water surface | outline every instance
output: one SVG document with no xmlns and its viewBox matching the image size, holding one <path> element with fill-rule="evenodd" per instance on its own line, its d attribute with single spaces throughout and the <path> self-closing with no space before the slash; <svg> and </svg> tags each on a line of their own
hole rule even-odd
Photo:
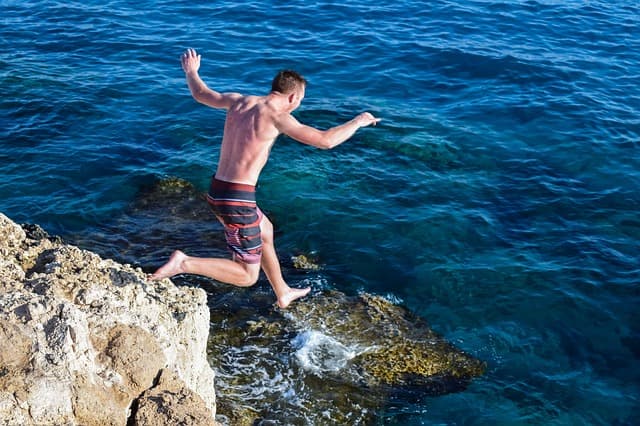
<svg viewBox="0 0 640 426">
<path fill-rule="evenodd" d="M 203 54 L 201 76 L 217 90 L 265 94 L 277 69 L 296 68 L 310 80 L 306 98 L 296 116 L 307 124 L 327 128 L 368 110 L 384 119 L 379 127 L 362 130 L 347 143 L 331 151 L 314 150 L 282 137 L 277 143 L 259 184 L 259 202 L 277 226 L 277 246 L 284 261 L 298 253 L 314 253 L 324 268 L 312 276 L 289 272 L 292 285 L 308 283 L 353 295 L 361 291 L 388 296 L 420 316 L 460 348 L 489 363 L 487 373 L 464 392 L 387 406 L 376 413 L 375 424 L 633 424 L 638 417 L 640 372 L 639 290 L 640 176 L 639 6 L 634 2 L 477 1 L 391 2 L 241 2 L 95 1 L 1 1 L 0 74 L 0 210 L 16 221 L 38 223 L 51 232 L 103 255 L 147 267 L 157 266 L 177 245 L 198 254 L 221 254 L 212 237 L 220 231 L 200 216 L 193 223 L 167 210 L 165 226 L 144 237 L 145 225 L 162 222 L 157 214 L 146 222 L 131 211 L 141 190 L 162 178 L 178 176 L 204 191 L 216 162 L 225 116 L 192 101 L 178 61 L 181 51 L 191 46 Z M 271 309 L 269 288 L 263 280 L 251 293 L 232 291 L 230 297 L 260 296 L 245 309 Z M 221 379 L 237 372 L 220 370 Z"/>
</svg>

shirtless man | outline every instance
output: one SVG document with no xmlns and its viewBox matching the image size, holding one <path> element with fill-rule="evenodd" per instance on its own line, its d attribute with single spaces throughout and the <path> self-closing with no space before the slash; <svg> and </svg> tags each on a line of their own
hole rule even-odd
<svg viewBox="0 0 640 426">
<path fill-rule="evenodd" d="M 266 96 L 246 96 L 236 93 L 220 93 L 209 88 L 199 76 L 201 56 L 190 48 L 180 57 L 190 91 L 195 100 L 210 107 L 227 110 L 218 168 L 212 179 L 207 201 L 224 227 L 227 244 L 232 254 L 232 259 L 190 257 L 177 249 L 166 263 L 149 278 L 157 280 L 183 273 L 203 275 L 222 282 L 242 287 L 251 286 L 256 283 L 261 267 L 276 294 L 278 306 L 285 308 L 293 301 L 308 294 L 310 288 L 297 289 L 289 287 L 283 279 L 273 240 L 273 225 L 257 206 L 255 200 L 255 188 L 261 171 L 266 163 L 272 146 L 279 135 L 284 134 L 302 143 L 323 149 L 330 149 L 349 139 L 359 128 L 376 124 L 379 120 L 366 111 L 346 123 L 323 131 L 302 124 L 290 114 L 298 108 L 305 94 L 306 80 L 294 71 L 281 71 L 273 80 L 271 92 Z"/>
</svg>

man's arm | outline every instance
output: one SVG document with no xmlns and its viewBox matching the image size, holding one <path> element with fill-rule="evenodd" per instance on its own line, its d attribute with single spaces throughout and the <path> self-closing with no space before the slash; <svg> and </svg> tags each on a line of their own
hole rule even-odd
<svg viewBox="0 0 640 426">
<path fill-rule="evenodd" d="M 284 114 L 276 120 L 276 126 L 279 131 L 300 142 L 306 144 L 323 149 L 330 149 L 348 140 L 359 128 L 377 124 L 381 120 L 366 112 L 357 116 L 351 120 L 341 125 L 325 130 L 321 130 L 302 124 L 290 114 Z"/>
<path fill-rule="evenodd" d="M 201 56 L 193 49 L 188 49 L 181 57 L 182 67 L 186 75 L 187 83 L 192 95 L 196 101 L 214 108 L 221 108 L 228 109 L 235 100 L 239 99 L 242 95 L 235 93 L 220 93 L 209 88 L 200 77 L 198 73 L 200 65 Z"/>
</svg>

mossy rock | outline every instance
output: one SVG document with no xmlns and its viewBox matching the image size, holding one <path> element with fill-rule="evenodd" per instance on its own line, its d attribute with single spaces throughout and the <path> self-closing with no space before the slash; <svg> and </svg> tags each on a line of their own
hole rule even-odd
<svg viewBox="0 0 640 426">
<path fill-rule="evenodd" d="M 457 348 L 429 328 L 426 322 L 415 316 L 401 306 L 396 305 L 382 297 L 365 294 L 350 298 L 338 292 L 328 292 L 323 295 L 315 297 L 310 301 L 293 306 L 288 313 L 304 328 L 319 329 L 324 333 L 330 335 L 348 347 L 362 348 L 359 353 L 351 362 L 351 366 L 359 371 L 368 386 L 414 387 L 424 385 L 428 394 L 432 392 L 428 389 L 438 389 L 437 393 L 447 392 L 449 387 L 456 390 L 464 386 L 473 378 L 483 374 L 486 366 L 482 361 L 476 359 Z M 433 386 L 435 381 L 441 382 L 442 386 Z"/>
<path fill-rule="evenodd" d="M 206 202 L 204 194 L 198 191 L 196 187 L 189 181 L 176 177 L 167 177 L 167 178 L 156 180 L 151 184 L 141 189 L 137 195 L 136 200 L 133 206 L 133 211 L 145 211 L 148 213 L 152 212 L 156 209 L 162 209 L 165 217 L 169 220 L 175 221 L 177 219 L 189 219 L 199 215 L 212 216 Z"/>
<path fill-rule="evenodd" d="M 311 270 L 315 271 L 320 269 L 320 265 L 318 264 L 316 260 L 309 256 L 303 254 L 299 254 L 301 255 L 292 256 L 291 260 L 294 268 L 298 269 L 307 270 Z"/>
</svg>

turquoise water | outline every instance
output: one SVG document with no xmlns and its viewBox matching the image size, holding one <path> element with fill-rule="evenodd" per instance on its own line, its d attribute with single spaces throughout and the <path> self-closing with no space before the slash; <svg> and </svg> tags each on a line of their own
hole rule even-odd
<svg viewBox="0 0 640 426">
<path fill-rule="evenodd" d="M 110 257 L 152 268 L 173 250 L 171 238 L 190 242 L 190 252 L 207 253 L 207 229 L 172 228 L 177 236 L 149 235 L 148 241 L 131 239 L 145 224 L 119 220 L 142 188 L 163 177 L 178 176 L 205 190 L 216 160 L 225 115 L 195 103 L 188 93 L 178 58 L 183 49 L 193 46 L 202 54 L 201 76 L 216 90 L 263 94 L 278 68 L 295 68 L 308 78 L 307 96 L 296 116 L 303 122 L 320 127 L 332 127 L 367 109 L 384 120 L 378 127 L 361 130 L 352 140 L 331 151 L 318 151 L 283 138 L 277 143 L 259 184 L 259 202 L 277 226 L 276 244 L 283 259 L 300 252 L 315 254 L 323 265 L 321 282 L 348 295 L 363 291 L 394 297 L 462 349 L 488 362 L 488 372 L 463 392 L 390 407 L 377 414 L 377 424 L 635 424 L 640 416 L 640 320 L 637 307 L 640 300 L 640 117 L 640 6 L 634 2 L 477 1 L 393 2 L 172 2 L 0 1 L 2 29 L 0 40 L 0 210 L 16 221 L 38 223 L 50 232 Z"/>
</svg>

